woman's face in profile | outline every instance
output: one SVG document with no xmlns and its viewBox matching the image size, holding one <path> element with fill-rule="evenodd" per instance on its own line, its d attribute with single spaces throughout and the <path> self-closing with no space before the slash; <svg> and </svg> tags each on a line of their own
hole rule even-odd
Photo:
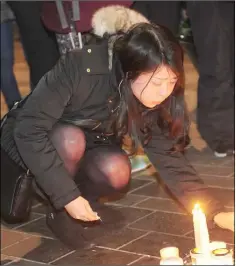
<svg viewBox="0 0 236 266">
<path fill-rule="evenodd" d="M 178 78 L 174 72 L 168 67 L 163 65 L 153 72 L 149 73 L 144 73 L 140 74 L 136 80 L 132 82 L 131 86 L 133 93 L 140 102 L 148 108 L 152 108 L 162 103 L 172 93 L 177 82 Z"/>
</svg>

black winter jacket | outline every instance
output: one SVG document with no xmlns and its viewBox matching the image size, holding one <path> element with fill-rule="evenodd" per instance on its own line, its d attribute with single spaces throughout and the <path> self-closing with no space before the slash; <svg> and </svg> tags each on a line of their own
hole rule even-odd
<svg viewBox="0 0 236 266">
<path fill-rule="evenodd" d="M 94 45 L 87 46 L 80 50 L 73 51 L 60 59 L 57 65 L 42 78 L 24 106 L 17 119 L 14 136 L 19 151 L 25 163 L 35 176 L 36 180 L 39 185 L 49 197 L 54 206 L 59 209 L 61 208 L 80 195 L 80 191 L 64 166 L 54 147 L 50 141 L 48 136 L 54 125 L 63 117 L 74 117 L 84 119 L 90 118 L 102 121 L 106 120 L 109 115 L 109 111 L 107 107 L 107 101 L 115 92 L 111 90 L 111 72 L 108 67 L 108 61 L 107 44 Z M 209 195 L 206 187 L 199 178 L 195 171 L 181 152 L 171 155 L 166 152 L 174 145 L 172 141 L 163 136 L 160 129 L 157 126 L 153 131 L 153 137 L 145 149 L 147 155 L 159 173 L 162 180 L 174 197 L 190 212 L 195 201 L 203 200 L 209 213 L 213 213 L 219 208 L 220 204 L 213 198 Z"/>
</svg>

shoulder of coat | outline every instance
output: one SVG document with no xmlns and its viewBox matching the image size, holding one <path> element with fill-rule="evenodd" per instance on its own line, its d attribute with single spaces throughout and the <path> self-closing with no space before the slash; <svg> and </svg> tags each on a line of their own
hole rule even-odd
<svg viewBox="0 0 236 266">
<path fill-rule="evenodd" d="M 81 49 L 73 50 L 71 53 L 71 57 L 73 61 L 76 60 L 78 64 L 80 71 L 81 74 L 92 75 L 107 74 L 110 72 L 109 67 L 108 44 L 100 44 L 98 45 L 94 44 L 92 45 L 87 45 L 85 46 Z"/>
</svg>

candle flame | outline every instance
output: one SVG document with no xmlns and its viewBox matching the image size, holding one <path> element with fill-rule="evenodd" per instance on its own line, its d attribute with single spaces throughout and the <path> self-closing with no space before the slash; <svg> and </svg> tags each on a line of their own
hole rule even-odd
<svg viewBox="0 0 236 266">
<path fill-rule="evenodd" d="M 196 203 L 194 206 L 193 210 L 192 211 L 193 214 L 202 213 L 204 212 L 202 210 L 199 203 Z"/>
</svg>

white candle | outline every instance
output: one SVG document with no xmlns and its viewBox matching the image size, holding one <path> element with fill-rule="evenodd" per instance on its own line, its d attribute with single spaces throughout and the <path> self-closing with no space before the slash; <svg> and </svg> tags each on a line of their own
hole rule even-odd
<svg viewBox="0 0 236 266">
<path fill-rule="evenodd" d="M 179 257 L 179 249 L 176 247 L 167 247 L 160 250 L 161 259 L 160 264 L 161 265 L 184 265 L 182 258 Z"/>
<path fill-rule="evenodd" d="M 176 265 L 184 265 L 184 264 L 183 260 L 179 257 L 170 257 L 168 258 L 163 259 L 160 261 L 160 265 L 173 265 L 171 266 Z"/>
<path fill-rule="evenodd" d="M 209 234 L 206 219 L 206 217 L 204 213 L 201 209 L 199 204 L 195 204 L 195 206 L 192 213 L 193 213 L 194 232 L 195 240 L 195 245 L 198 251 L 203 254 L 209 254 L 210 256 L 210 247 Z"/>
<path fill-rule="evenodd" d="M 179 257 L 179 249 L 176 247 L 164 247 L 166 248 L 162 248 L 160 251 L 160 255 L 162 259 L 172 257 Z"/>
</svg>

